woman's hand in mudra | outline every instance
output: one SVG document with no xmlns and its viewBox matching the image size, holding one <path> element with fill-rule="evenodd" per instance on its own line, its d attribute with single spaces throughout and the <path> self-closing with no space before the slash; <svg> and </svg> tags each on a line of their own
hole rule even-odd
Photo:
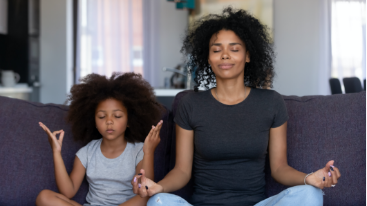
<svg viewBox="0 0 367 206">
<path fill-rule="evenodd" d="M 322 189 L 326 187 L 334 187 L 337 183 L 341 175 L 339 170 L 337 167 L 333 166 L 334 162 L 333 160 L 332 160 L 328 162 L 325 167 L 317 171 L 310 175 L 306 178 L 306 182 L 308 185 L 312 185 L 318 188 Z"/>
<path fill-rule="evenodd" d="M 136 175 L 133 180 L 132 182 L 133 188 L 133 192 L 141 197 L 152 196 L 155 194 L 163 192 L 163 187 L 145 176 L 145 172 L 144 169 L 141 169 L 139 175 Z"/>
</svg>

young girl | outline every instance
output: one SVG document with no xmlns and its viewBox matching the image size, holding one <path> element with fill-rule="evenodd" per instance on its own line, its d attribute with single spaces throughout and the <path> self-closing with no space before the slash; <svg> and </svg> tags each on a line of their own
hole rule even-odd
<svg viewBox="0 0 367 206">
<path fill-rule="evenodd" d="M 160 118 L 160 105 L 156 102 L 152 87 L 140 75 L 132 73 L 119 74 L 115 72 L 110 79 L 96 74 L 91 74 L 82 79 L 82 83 L 73 86 L 69 97 L 70 105 L 67 121 L 71 123 L 74 140 L 89 143 L 79 150 L 76 155 L 72 172 L 68 175 L 61 155 L 62 143 L 64 135 L 64 130 L 52 132 L 41 121 L 39 124 L 47 134 L 53 153 L 56 181 L 60 194 L 46 189 L 41 191 L 36 200 L 36 205 L 81 205 L 71 199 L 77 192 L 83 180 L 85 175 L 89 184 L 89 191 L 85 201 L 89 203 L 83 205 L 128 205 L 141 206 L 146 205 L 148 199 L 133 194 L 131 179 L 142 170 L 147 177 L 154 179 L 154 151 L 160 140 L 159 133 L 163 122 L 159 121 L 158 126 L 153 126 Z"/>
</svg>

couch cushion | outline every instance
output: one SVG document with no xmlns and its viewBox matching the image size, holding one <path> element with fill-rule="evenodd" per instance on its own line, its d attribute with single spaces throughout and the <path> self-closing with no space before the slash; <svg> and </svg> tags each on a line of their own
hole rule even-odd
<svg viewBox="0 0 367 206">
<path fill-rule="evenodd" d="M 68 107 L 63 105 L 34 103 L 0 96 L 0 165 L 0 205 L 34 205 L 37 196 L 41 190 L 48 189 L 58 192 L 54 174 L 54 166 L 52 152 L 47 136 L 43 130 L 39 127 L 38 122 L 42 122 L 48 126 L 51 131 L 63 129 L 65 133 L 62 150 L 62 156 L 68 173 L 71 172 L 76 153 L 83 145 L 73 141 L 70 125 L 66 124 L 65 117 L 68 111 Z M 155 153 L 155 180 L 159 181 L 167 174 L 169 167 L 171 140 L 172 116 L 166 108 L 162 113 L 162 119 L 164 122 L 160 133 L 161 141 L 157 147 Z M 85 203 L 85 198 L 88 191 L 88 182 L 84 180 L 77 194 L 73 199 L 81 204 Z"/>
<path fill-rule="evenodd" d="M 0 186 L 0 205 L 34 205 L 37 196 L 40 191 L 44 189 L 49 189 L 58 192 L 55 180 L 52 150 L 49 144 L 47 134 L 39 127 L 38 122 L 42 122 L 49 127 L 51 131 L 63 129 L 65 133 L 62 150 L 62 155 L 67 171 L 71 172 L 75 156 L 75 154 L 82 145 L 74 142 L 72 137 L 70 125 L 66 124 L 64 120 L 68 110 L 66 106 L 51 104 L 34 103 L 5 97 L 0 97 L 0 155 L 2 158 L 0 160 Z M 77 194 L 73 199 L 80 203 L 84 203 L 88 188 L 88 183 L 84 180 Z"/>
<path fill-rule="evenodd" d="M 360 93 L 325 96 L 306 96 L 302 97 L 292 96 L 283 96 L 286 104 L 289 116 L 287 133 L 288 161 L 289 165 L 300 171 L 307 173 L 312 172 L 323 167 L 330 160 L 335 160 L 335 166 L 341 169 L 342 176 L 338 184 L 335 188 L 330 188 L 324 189 L 325 194 L 324 199 L 324 205 L 365 205 L 366 201 L 366 190 L 365 186 L 366 182 L 366 121 L 365 117 L 366 111 L 366 96 L 364 91 Z M 277 194 L 286 188 L 286 187 L 274 181 L 270 174 L 269 163 L 267 162 L 265 171 L 266 175 L 266 192 L 268 196 Z M 187 186 L 174 193 L 188 199 L 192 192 L 192 181 Z M 192 91 L 183 91 L 177 95 L 172 106 L 173 118 L 180 100 L 183 96 Z M 174 168 L 175 160 L 175 133 L 171 133 L 173 137 L 171 154 L 170 169 Z"/>
</svg>

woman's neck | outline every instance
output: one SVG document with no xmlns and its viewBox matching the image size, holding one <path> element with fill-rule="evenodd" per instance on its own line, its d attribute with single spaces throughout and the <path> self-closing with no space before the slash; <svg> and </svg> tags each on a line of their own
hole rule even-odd
<svg viewBox="0 0 367 206">
<path fill-rule="evenodd" d="M 239 79 L 240 78 L 236 79 L 226 80 L 217 79 L 217 87 L 212 90 L 212 93 L 215 98 L 222 103 L 230 105 L 237 104 L 243 101 L 247 96 L 249 92 L 250 88 L 246 87 L 245 87 L 243 78 Z"/>
</svg>

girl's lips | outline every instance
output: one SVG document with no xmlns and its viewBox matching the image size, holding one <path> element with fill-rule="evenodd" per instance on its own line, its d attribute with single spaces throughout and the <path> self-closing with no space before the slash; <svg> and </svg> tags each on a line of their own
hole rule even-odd
<svg viewBox="0 0 367 206">
<path fill-rule="evenodd" d="M 113 130 L 107 130 L 107 133 L 111 133 L 115 131 Z"/>
<path fill-rule="evenodd" d="M 233 64 L 221 64 L 218 66 L 222 69 L 229 69 L 233 67 L 235 65 Z"/>
</svg>

